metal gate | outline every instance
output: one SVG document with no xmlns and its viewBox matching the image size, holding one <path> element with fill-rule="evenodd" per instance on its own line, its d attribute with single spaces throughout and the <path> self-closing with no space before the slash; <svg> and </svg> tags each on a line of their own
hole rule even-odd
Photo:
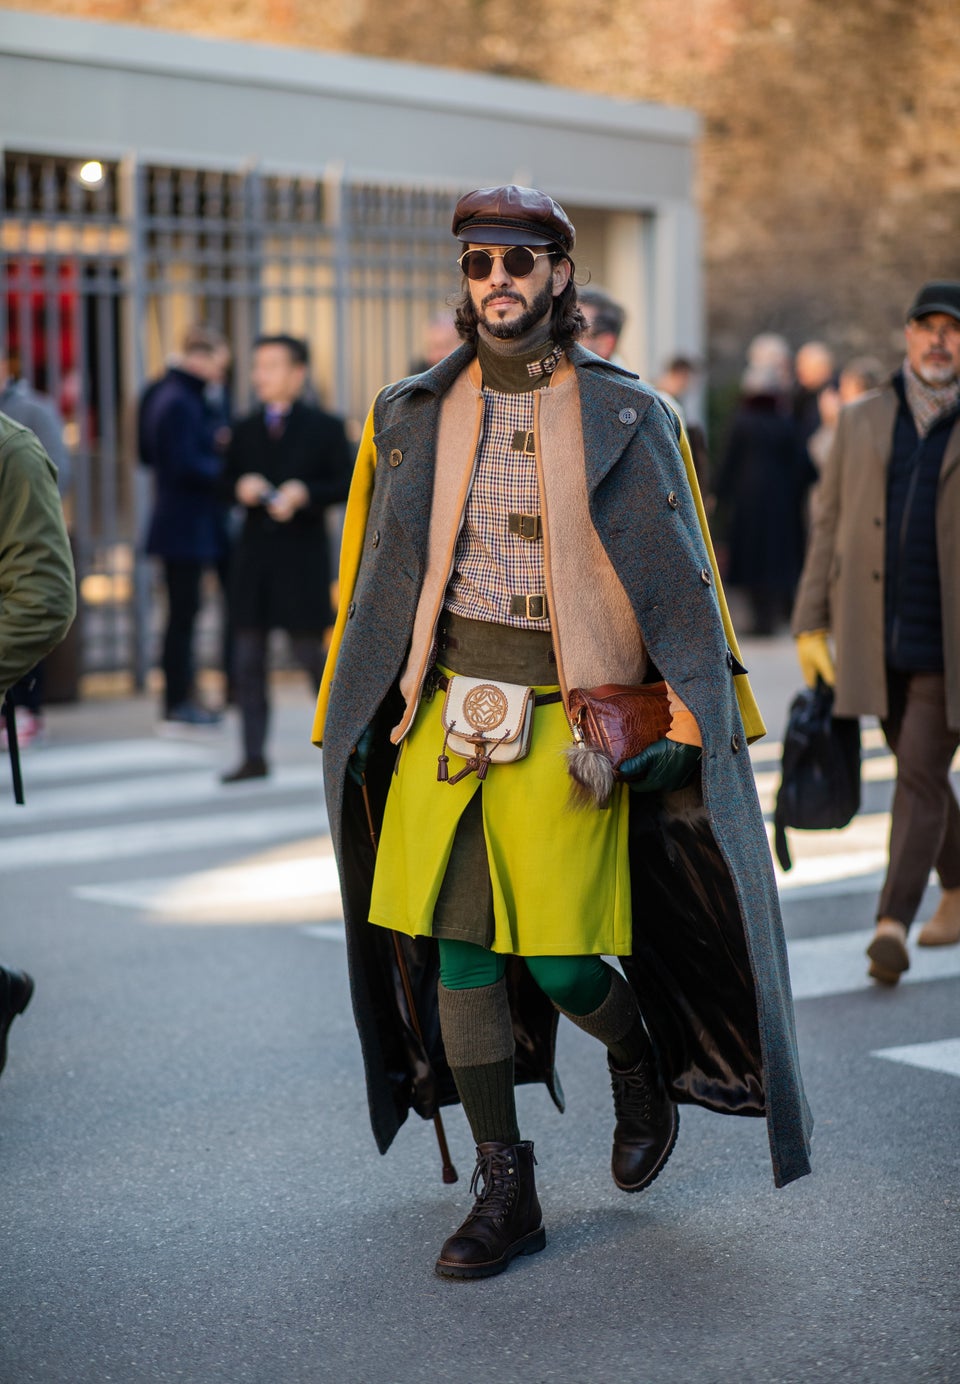
<svg viewBox="0 0 960 1384">
<path fill-rule="evenodd" d="M 142 685 L 151 652 L 152 583 L 139 548 L 149 503 L 148 481 L 136 463 L 135 407 L 146 381 L 161 374 L 189 326 L 200 321 L 221 329 L 232 347 L 232 407 L 241 414 L 251 404 L 248 381 L 252 342 L 258 333 L 285 331 L 308 339 L 312 355 L 312 381 L 322 401 L 357 429 L 374 394 L 386 381 L 406 374 L 419 354 L 425 324 L 447 304 L 459 281 L 449 231 L 450 208 L 459 189 L 408 187 L 352 182 L 336 169 L 323 178 L 269 174 L 260 170 L 184 169 L 130 161 L 82 165 L 65 157 L 6 151 L 0 229 L 0 343 L 17 356 L 24 377 L 56 400 L 65 419 L 75 478 L 65 502 L 79 566 L 84 671 L 126 671 Z"/>
</svg>

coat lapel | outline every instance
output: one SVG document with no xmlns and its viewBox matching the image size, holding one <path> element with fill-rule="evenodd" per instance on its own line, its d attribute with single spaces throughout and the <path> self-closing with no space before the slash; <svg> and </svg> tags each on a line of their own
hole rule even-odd
<svg viewBox="0 0 960 1384">
<path fill-rule="evenodd" d="M 899 406 L 899 400 L 894 388 L 884 389 L 876 407 L 869 410 L 869 414 L 873 443 L 869 454 L 878 459 L 884 475 L 888 467 L 892 450 L 893 432 Z"/>
<path fill-rule="evenodd" d="M 374 436 L 378 471 L 389 478 L 389 503 L 413 550 L 422 562 L 426 553 L 433 493 L 437 438 L 442 399 L 475 356 L 472 346 L 464 345 L 430 370 L 404 380 L 381 395 L 383 408 L 377 410 L 379 426 Z M 392 405 L 399 402 L 403 407 L 394 412 Z"/>
<path fill-rule="evenodd" d="M 646 413 L 654 402 L 654 396 L 640 393 L 633 383 L 637 377 L 595 356 L 580 346 L 573 346 L 568 352 L 569 361 L 576 368 L 581 408 L 585 464 L 588 492 L 592 494 L 617 463 L 633 439 Z"/>
<path fill-rule="evenodd" d="M 941 483 L 960 463 L 960 418 L 954 424 L 947 442 L 941 468 Z"/>
</svg>

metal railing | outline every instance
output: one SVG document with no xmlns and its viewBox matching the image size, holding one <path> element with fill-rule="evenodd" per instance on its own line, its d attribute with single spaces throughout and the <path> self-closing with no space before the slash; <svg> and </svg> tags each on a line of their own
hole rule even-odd
<svg viewBox="0 0 960 1384">
<path fill-rule="evenodd" d="M 290 332 L 310 341 L 312 382 L 323 402 L 357 428 L 372 398 L 383 383 L 406 374 L 420 353 L 424 328 L 458 288 L 448 223 L 456 189 L 389 186 L 351 181 L 339 168 L 320 178 L 269 174 L 259 170 L 190 169 L 143 164 L 134 159 L 82 170 L 71 158 L 9 151 L 3 155 L 3 195 L 0 225 L 0 343 L 18 356 L 24 377 L 56 400 L 65 418 L 73 462 L 73 486 L 66 502 L 78 560 L 84 618 L 82 663 L 85 671 L 126 670 L 142 684 L 150 649 L 152 585 L 140 551 L 150 490 L 136 458 L 135 407 L 146 382 L 162 373 L 189 325 L 203 321 L 223 331 L 232 349 L 231 396 L 235 413 L 250 407 L 249 374 L 252 343 L 259 332 Z"/>
</svg>

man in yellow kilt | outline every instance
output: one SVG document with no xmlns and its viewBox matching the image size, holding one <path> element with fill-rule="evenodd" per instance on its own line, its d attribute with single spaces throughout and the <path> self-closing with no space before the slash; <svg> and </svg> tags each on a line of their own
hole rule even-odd
<svg viewBox="0 0 960 1384">
<path fill-rule="evenodd" d="M 461 1101 L 477 1145 L 476 1203 L 441 1249 L 435 1270 L 453 1278 L 486 1278 L 545 1245 L 531 1143 L 520 1137 L 514 1095 L 516 1081 L 543 1081 L 562 1105 L 552 1054 L 559 1013 L 606 1047 L 616 1109 L 611 1174 L 625 1192 L 640 1192 L 658 1176 L 677 1141 L 679 1100 L 767 1119 L 777 1184 L 807 1173 L 809 1119 L 798 1070 L 784 944 L 769 855 L 746 750 L 763 728 L 737 655 L 682 431 L 673 413 L 633 375 L 576 344 L 584 326 L 573 279 L 574 225 L 545 192 L 508 185 L 464 195 L 452 218 L 464 283 L 457 324 L 464 345 L 433 369 L 383 390 L 370 413 L 355 473 L 344 534 L 340 615 L 319 703 L 315 740 L 323 744 L 327 803 L 343 888 L 354 1007 L 363 1045 L 373 1128 L 384 1151 L 411 1107 L 428 1118 L 447 1102 Z M 610 688 L 652 688 L 658 688 L 662 723 L 639 751 L 616 761 L 581 739 L 575 709 Z M 401 998 L 388 946 L 401 933 L 420 1022 Z"/>
</svg>

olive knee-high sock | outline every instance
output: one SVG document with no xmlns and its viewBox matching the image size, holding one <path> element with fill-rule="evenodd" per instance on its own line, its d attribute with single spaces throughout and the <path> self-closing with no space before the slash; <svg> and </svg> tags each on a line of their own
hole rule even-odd
<svg viewBox="0 0 960 1384">
<path fill-rule="evenodd" d="M 634 992 L 619 972 L 609 967 L 611 982 L 607 996 L 597 1008 L 587 1014 L 579 1015 L 557 1006 L 573 1023 L 605 1044 L 616 1067 L 622 1070 L 632 1069 L 652 1051 L 650 1042 Z"/>
<path fill-rule="evenodd" d="M 440 982 L 438 986 L 440 1025 L 448 1062 L 476 1143 L 499 1142 L 512 1145 L 520 1141 L 514 1094 L 514 1038 L 505 981 L 501 979 L 494 984 L 466 989 L 449 989 Z"/>
</svg>

